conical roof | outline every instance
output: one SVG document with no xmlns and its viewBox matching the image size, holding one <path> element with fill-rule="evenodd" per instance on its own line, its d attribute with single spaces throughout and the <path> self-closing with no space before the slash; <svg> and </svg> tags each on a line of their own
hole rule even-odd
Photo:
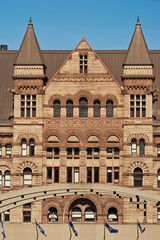
<svg viewBox="0 0 160 240">
<path fill-rule="evenodd" d="M 30 18 L 30 21 L 22 43 L 20 48 L 18 56 L 15 62 L 15 65 L 43 65 L 43 61 L 41 56 L 40 49 L 36 36 L 34 30 L 33 25 Z"/>
<path fill-rule="evenodd" d="M 139 18 L 138 17 L 137 22 L 133 36 L 128 50 L 124 63 L 124 65 L 151 65 L 153 64 L 150 56 L 146 42 L 142 31 L 141 26 L 139 22 Z"/>
</svg>

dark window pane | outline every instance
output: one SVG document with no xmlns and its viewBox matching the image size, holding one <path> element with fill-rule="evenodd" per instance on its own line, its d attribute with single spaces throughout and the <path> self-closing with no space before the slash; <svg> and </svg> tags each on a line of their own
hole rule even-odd
<svg viewBox="0 0 160 240">
<path fill-rule="evenodd" d="M 21 108 L 21 117 L 22 117 L 26 116 L 24 115 L 25 109 L 23 108 Z"/>
<path fill-rule="evenodd" d="M 59 182 L 59 167 L 55 167 L 54 170 L 54 182 L 57 183 Z"/>
<path fill-rule="evenodd" d="M 54 103 L 54 117 L 60 117 L 60 101 L 59 100 L 55 100 Z"/>
<path fill-rule="evenodd" d="M 36 108 L 32 108 L 32 117 L 36 117 Z"/>
<path fill-rule="evenodd" d="M 23 214 L 23 222 L 31 222 L 31 211 L 24 211 Z"/>
<path fill-rule="evenodd" d="M 145 152 L 145 143 L 144 139 L 140 139 L 139 144 L 140 150 L 140 154 L 139 152 L 140 156 L 144 156 Z"/>
<path fill-rule="evenodd" d="M 67 103 L 67 117 L 73 117 L 73 104 L 72 100 L 68 100 Z"/>
<path fill-rule="evenodd" d="M 140 108 L 136 108 L 136 117 L 140 117 Z"/>
<path fill-rule="evenodd" d="M 99 167 L 95 167 L 94 170 L 94 183 L 98 183 L 99 181 Z"/>
<path fill-rule="evenodd" d="M 113 101 L 112 100 L 108 100 L 107 103 L 107 110 L 106 108 L 107 112 L 106 110 L 106 116 L 109 117 L 113 117 Z"/>
<path fill-rule="evenodd" d="M 112 183 L 112 167 L 107 167 L 107 183 Z"/>
<path fill-rule="evenodd" d="M 72 168 L 71 167 L 67 167 L 67 183 L 71 183 L 72 181 Z"/>
<path fill-rule="evenodd" d="M 130 116 L 133 117 L 134 117 L 134 108 L 131 108 L 130 111 Z"/>
<path fill-rule="evenodd" d="M 30 117 L 30 108 L 27 108 L 27 117 Z"/>
<path fill-rule="evenodd" d="M 88 102 L 87 99 L 82 97 L 79 101 L 79 117 L 87 117 L 88 115 L 88 105 L 87 107 Z"/>
<path fill-rule="evenodd" d="M 52 167 L 47 167 L 47 180 L 52 180 Z"/>
<path fill-rule="evenodd" d="M 91 167 L 87 167 L 87 183 L 91 183 L 92 181 L 92 168 Z"/>
<path fill-rule="evenodd" d="M 94 103 L 94 117 L 100 117 L 100 101 L 99 100 L 95 100 Z"/>
<path fill-rule="evenodd" d="M 146 117 L 146 108 L 142 108 L 142 117 Z"/>
</svg>

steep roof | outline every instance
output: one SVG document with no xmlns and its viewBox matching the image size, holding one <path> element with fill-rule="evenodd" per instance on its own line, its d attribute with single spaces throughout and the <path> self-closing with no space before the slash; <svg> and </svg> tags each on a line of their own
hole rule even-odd
<svg viewBox="0 0 160 240">
<path fill-rule="evenodd" d="M 151 65 L 153 64 L 150 56 L 146 42 L 142 31 L 141 26 L 139 22 L 139 18 L 138 17 L 137 22 L 133 36 L 128 50 L 124 63 L 124 65 Z"/>
<path fill-rule="evenodd" d="M 40 50 L 39 44 L 37 40 L 31 20 L 30 21 L 22 43 L 20 48 L 18 56 L 14 64 L 17 65 L 43 65 L 43 62 Z"/>
</svg>

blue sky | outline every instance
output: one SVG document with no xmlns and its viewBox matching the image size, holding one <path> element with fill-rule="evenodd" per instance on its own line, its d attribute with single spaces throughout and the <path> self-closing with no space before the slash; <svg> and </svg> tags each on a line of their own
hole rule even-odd
<svg viewBox="0 0 160 240">
<path fill-rule="evenodd" d="M 127 49 L 134 31 L 138 15 L 139 16 L 143 32 L 149 49 L 160 49 L 160 0 L 89 0 L 25 0 L 5 0 L 0 3 L 1 12 L 0 17 L 0 44 L 8 44 L 8 48 L 11 50 L 19 49 L 25 33 L 30 16 L 31 16 L 34 27 L 41 49 L 74 49 L 83 36 L 83 34 L 88 42 L 89 42 L 93 49 Z"/>
</svg>

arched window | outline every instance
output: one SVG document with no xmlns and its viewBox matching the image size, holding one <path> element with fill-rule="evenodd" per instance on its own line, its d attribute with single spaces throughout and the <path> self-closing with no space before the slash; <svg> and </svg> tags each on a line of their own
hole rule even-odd
<svg viewBox="0 0 160 240">
<path fill-rule="evenodd" d="M 94 117 L 100 117 L 100 109 L 101 109 L 100 105 L 100 101 L 99 100 L 95 100 L 94 103 L 93 108 L 94 106 Z"/>
<path fill-rule="evenodd" d="M 6 187 L 10 187 L 10 171 L 8 170 L 7 169 L 4 173 L 4 186 Z"/>
<path fill-rule="evenodd" d="M 27 154 L 27 143 L 26 139 L 22 139 L 21 142 L 21 152 L 22 156 L 26 156 Z"/>
<path fill-rule="evenodd" d="M 132 156 L 136 156 L 137 154 L 137 140 L 136 139 L 132 139 L 131 146 L 131 152 Z"/>
<path fill-rule="evenodd" d="M 106 117 L 113 117 L 113 101 L 112 100 L 108 100 L 106 103 Z"/>
<path fill-rule="evenodd" d="M 158 169 L 157 174 L 157 187 L 160 188 L 160 169 Z"/>
<path fill-rule="evenodd" d="M 55 100 L 54 103 L 54 117 L 60 117 L 60 101 L 59 100 Z"/>
<path fill-rule="evenodd" d="M 85 97 L 81 97 L 83 98 L 80 98 L 79 103 L 79 117 L 88 117 L 88 101 Z"/>
<path fill-rule="evenodd" d="M 145 140 L 144 139 L 140 139 L 139 144 L 139 154 L 140 156 L 144 156 L 145 154 Z"/>
<path fill-rule="evenodd" d="M 69 117 L 73 117 L 73 101 L 72 100 L 68 100 L 66 104 L 66 116 Z"/>
<path fill-rule="evenodd" d="M 134 171 L 134 187 L 142 187 L 143 183 L 143 173 L 141 168 L 135 168 Z"/>
<path fill-rule="evenodd" d="M 2 171 L 0 171 L 0 189 L 2 186 Z"/>
<path fill-rule="evenodd" d="M 30 139 L 29 142 L 29 154 L 30 156 L 34 156 L 35 154 L 35 144 L 34 139 Z"/>
<path fill-rule="evenodd" d="M 118 212 L 116 208 L 114 207 L 112 207 L 108 209 L 108 221 L 118 221 Z"/>
<path fill-rule="evenodd" d="M 95 219 L 95 213 L 93 208 L 91 207 L 87 207 L 85 210 L 85 221 L 94 221 Z"/>
<path fill-rule="evenodd" d="M 31 169 L 27 167 L 27 169 L 26 167 L 23 171 L 24 179 L 24 186 L 31 186 L 32 184 L 32 170 Z"/>
<path fill-rule="evenodd" d="M 52 207 L 48 209 L 48 222 L 54 222 L 58 221 L 58 213 L 56 208 Z"/>
<path fill-rule="evenodd" d="M 74 207 L 72 210 L 71 217 L 72 215 L 72 221 L 74 221 L 81 222 L 82 214 L 81 209 L 78 207 Z"/>
</svg>

